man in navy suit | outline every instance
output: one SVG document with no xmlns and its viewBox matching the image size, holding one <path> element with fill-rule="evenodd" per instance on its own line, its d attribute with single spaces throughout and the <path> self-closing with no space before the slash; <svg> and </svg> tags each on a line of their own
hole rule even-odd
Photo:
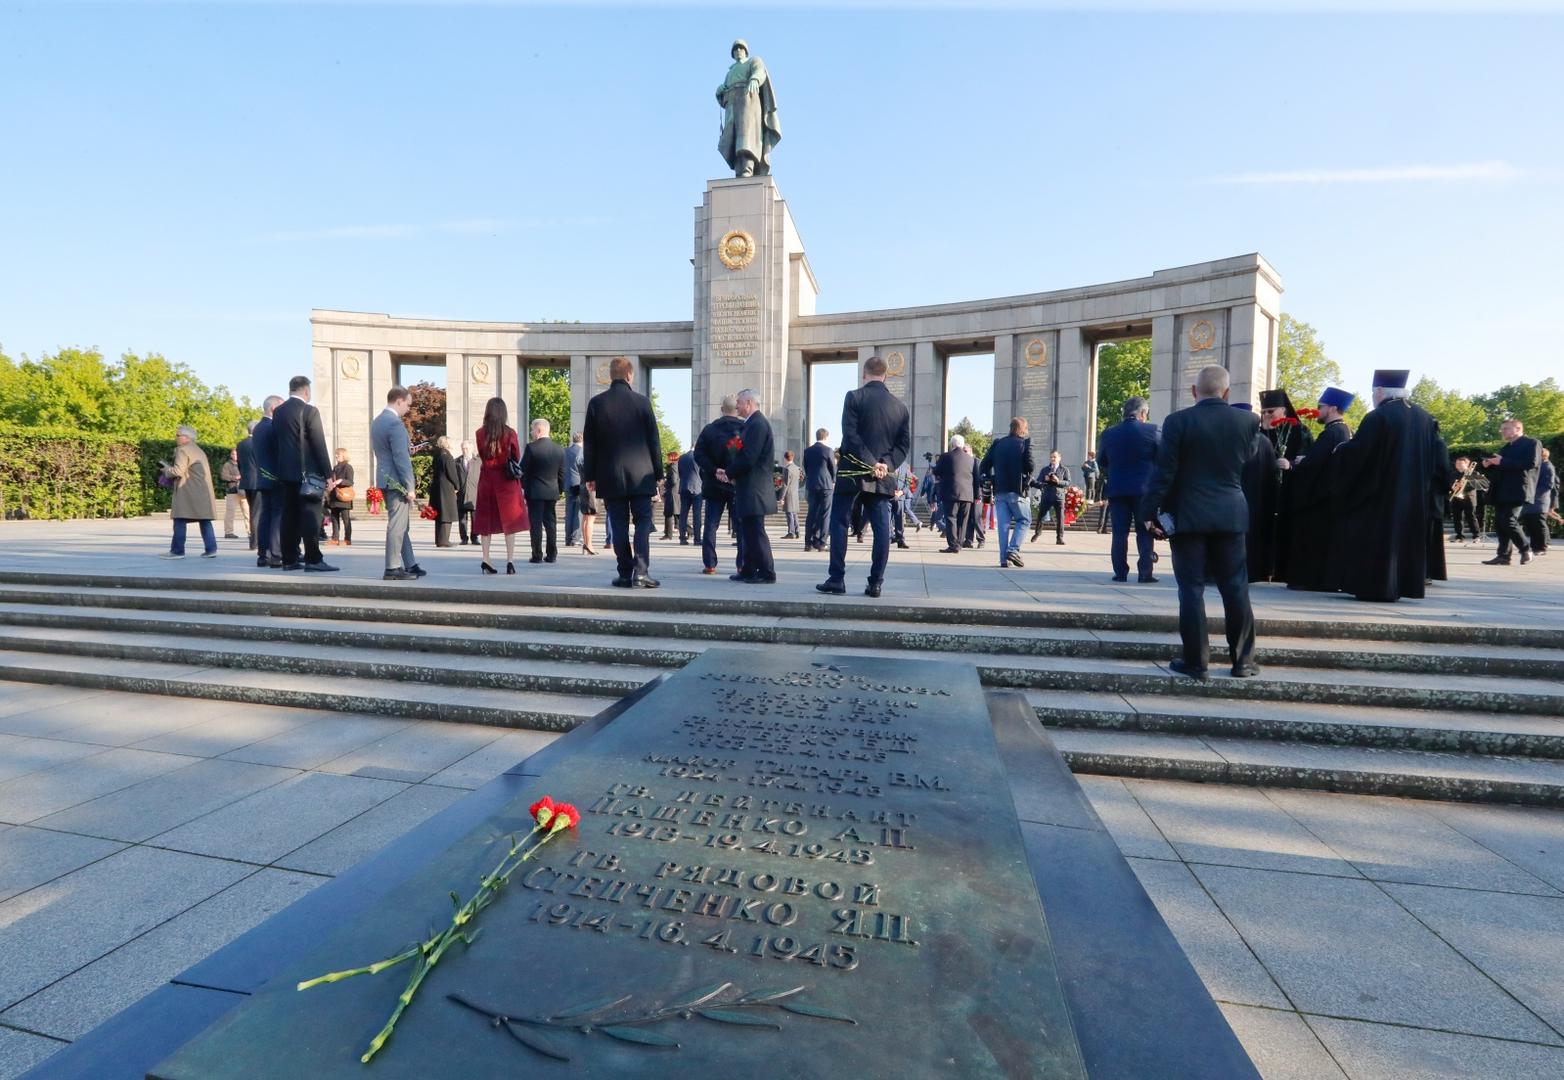
<svg viewBox="0 0 1564 1080">
<path fill-rule="evenodd" d="M 1098 463 L 1108 473 L 1105 491 L 1112 522 L 1111 557 L 1114 582 L 1126 582 L 1128 572 L 1128 535 L 1133 522 L 1138 553 L 1137 568 L 1139 583 L 1151 583 L 1157 580 L 1152 573 L 1154 540 L 1137 513 L 1152 474 L 1159 442 L 1158 429 L 1147 421 L 1149 409 L 1144 398 L 1136 396 L 1124 401 L 1122 422 L 1104 431 L 1099 440 Z"/>
<path fill-rule="evenodd" d="M 906 460 L 910 450 L 910 413 L 885 385 L 887 367 L 885 359 L 877 354 L 868 358 L 863 365 L 864 383 L 859 389 L 849 392 L 844 399 L 840 470 L 868 475 L 843 475 L 839 471 L 830 514 L 830 560 L 827 580 L 815 587 L 822 593 L 845 594 L 845 568 L 848 528 L 856 495 L 873 535 L 870 570 L 865 595 L 879 598 L 891 542 L 890 501 L 895 492 L 894 471 Z"/>
<path fill-rule="evenodd" d="M 1155 536 L 1168 535 L 1159 521 L 1159 512 L 1172 516 L 1170 543 L 1179 598 L 1179 624 L 1184 653 L 1169 662 L 1170 670 L 1204 682 L 1210 657 L 1203 589 L 1208 580 L 1217 586 L 1223 601 L 1225 626 L 1234 677 L 1248 677 L 1259 673 L 1253 661 L 1254 625 L 1248 590 L 1246 538 L 1250 515 L 1241 479 L 1260 421 L 1253 413 L 1228 407 L 1229 374 L 1219 365 L 1202 368 L 1191 388 L 1196 404 L 1173 413 L 1165 421 L 1155 467 L 1140 506 L 1141 524 Z"/>
<path fill-rule="evenodd" d="M 679 528 L 681 545 L 689 545 L 692 534 L 696 545 L 700 543 L 703 535 L 702 524 L 702 486 L 699 466 L 691 449 L 680 455 L 677 464 L 677 472 L 679 503 Z M 693 519 L 693 533 L 690 526 Z"/>
<path fill-rule="evenodd" d="M 251 515 L 256 537 L 257 566 L 275 568 L 282 567 L 280 540 L 281 506 L 276 477 L 276 467 L 272 420 L 275 408 L 283 402 L 281 396 L 271 395 L 262 404 L 263 415 L 251 431 L 252 451 L 254 456 L 256 476 L 255 480 L 258 505 Z"/>
<path fill-rule="evenodd" d="M 1023 417 L 1014 417 L 1010 422 L 1008 435 L 994 441 L 980 464 L 982 475 L 991 482 L 996 510 L 1000 567 L 1023 565 L 1018 550 L 1029 523 L 1029 501 L 1027 491 L 1034 464 L 1028 421 Z"/>
<path fill-rule="evenodd" d="M 773 475 L 775 463 L 774 440 L 768 420 L 761 411 L 758 390 L 744 389 L 736 397 L 737 413 L 745 422 L 738 435 L 738 445 L 727 465 L 716 472 L 718 480 L 734 484 L 732 512 L 743 535 L 743 556 L 737 573 L 730 575 L 730 580 L 751 584 L 774 584 L 776 577 L 771 547 L 765 529 L 765 518 L 777 508 Z"/>
<path fill-rule="evenodd" d="M 832 449 L 827 442 L 829 431 L 821 427 L 816 433 L 816 441 L 804 450 L 803 460 L 808 506 L 805 525 L 805 550 L 825 551 L 826 516 L 831 502 L 831 494 L 836 482 L 836 465 Z"/>
</svg>

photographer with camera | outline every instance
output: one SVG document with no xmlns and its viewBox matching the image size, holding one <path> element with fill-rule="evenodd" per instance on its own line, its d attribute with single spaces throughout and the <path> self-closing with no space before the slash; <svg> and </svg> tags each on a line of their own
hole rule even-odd
<svg viewBox="0 0 1564 1080">
<path fill-rule="evenodd" d="M 1062 462 L 1062 457 L 1058 449 L 1050 452 L 1049 463 L 1042 468 L 1030 486 L 1040 490 L 1041 497 L 1029 542 L 1036 540 L 1042 530 L 1046 514 L 1052 509 L 1054 516 L 1057 545 L 1064 545 L 1064 493 L 1070 485 L 1070 471 Z"/>
</svg>

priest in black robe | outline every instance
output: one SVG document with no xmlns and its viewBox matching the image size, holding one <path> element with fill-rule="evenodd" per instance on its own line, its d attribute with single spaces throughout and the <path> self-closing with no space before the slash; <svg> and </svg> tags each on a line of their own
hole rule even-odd
<svg viewBox="0 0 1564 1080">
<path fill-rule="evenodd" d="M 1264 577 L 1253 577 L 1256 571 L 1251 567 L 1252 580 L 1285 580 L 1293 542 L 1293 515 L 1290 467 L 1295 459 L 1307 453 L 1313 441 L 1313 435 L 1300 418 L 1286 390 L 1277 389 L 1261 391 L 1261 429 L 1271 443 L 1277 468 L 1273 471 L 1266 494 L 1269 504 L 1270 534 L 1265 543 L 1269 556 Z"/>
<path fill-rule="evenodd" d="M 1331 562 L 1335 541 L 1335 520 L 1332 507 L 1332 498 L 1335 482 L 1332 467 L 1334 451 L 1353 437 L 1344 415 L 1354 400 L 1354 395 L 1332 386 L 1323 392 L 1318 403 L 1319 415 L 1324 426 L 1306 453 L 1294 459 L 1289 470 L 1293 529 L 1286 578 L 1289 589 L 1316 591 L 1334 591 Z"/>
<path fill-rule="evenodd" d="M 1373 395 L 1375 406 L 1352 439 L 1333 452 L 1338 542 L 1333 560 L 1336 586 L 1362 600 L 1392 602 L 1401 598 L 1423 598 L 1428 577 L 1429 491 L 1435 456 L 1434 422 L 1427 412 L 1407 399 L 1408 371 L 1376 371 Z"/>
<path fill-rule="evenodd" d="M 1261 429 L 1256 428 L 1248 458 L 1241 472 L 1241 484 L 1249 513 L 1246 540 L 1247 577 L 1250 583 L 1271 580 L 1273 573 L 1273 556 L 1276 531 L 1277 493 L 1277 461 L 1271 441 Z M 1235 402 L 1233 408 L 1252 412 L 1252 406 L 1246 402 Z"/>
</svg>

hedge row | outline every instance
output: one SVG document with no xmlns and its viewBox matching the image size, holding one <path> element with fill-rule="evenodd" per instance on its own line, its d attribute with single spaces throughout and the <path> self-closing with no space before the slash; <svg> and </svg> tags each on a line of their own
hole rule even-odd
<svg viewBox="0 0 1564 1080">
<path fill-rule="evenodd" d="M 156 485 L 160 462 L 172 460 L 174 440 L 132 441 L 66 431 L 19 430 L 0 427 L 0 517 L 11 517 L 20 512 L 29 518 L 61 520 L 76 518 L 131 517 L 168 511 L 172 492 Z M 214 480 L 230 448 L 205 447 Z"/>
</svg>

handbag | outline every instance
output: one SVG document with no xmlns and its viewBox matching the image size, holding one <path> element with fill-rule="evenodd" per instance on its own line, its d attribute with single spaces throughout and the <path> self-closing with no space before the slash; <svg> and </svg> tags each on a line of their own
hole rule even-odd
<svg viewBox="0 0 1564 1080">
<path fill-rule="evenodd" d="M 301 496 L 311 499 L 324 497 L 326 481 L 324 477 L 318 474 L 305 472 L 301 480 L 299 491 Z"/>
<path fill-rule="evenodd" d="M 521 459 L 518 453 L 518 456 L 507 459 L 507 470 L 510 477 L 518 482 L 522 480 L 524 476 L 524 472 Z"/>
<path fill-rule="evenodd" d="M 355 501 L 356 497 L 356 493 L 354 489 L 351 485 L 340 485 L 334 489 L 333 497 L 336 501 L 344 503 L 351 503 Z"/>
</svg>

